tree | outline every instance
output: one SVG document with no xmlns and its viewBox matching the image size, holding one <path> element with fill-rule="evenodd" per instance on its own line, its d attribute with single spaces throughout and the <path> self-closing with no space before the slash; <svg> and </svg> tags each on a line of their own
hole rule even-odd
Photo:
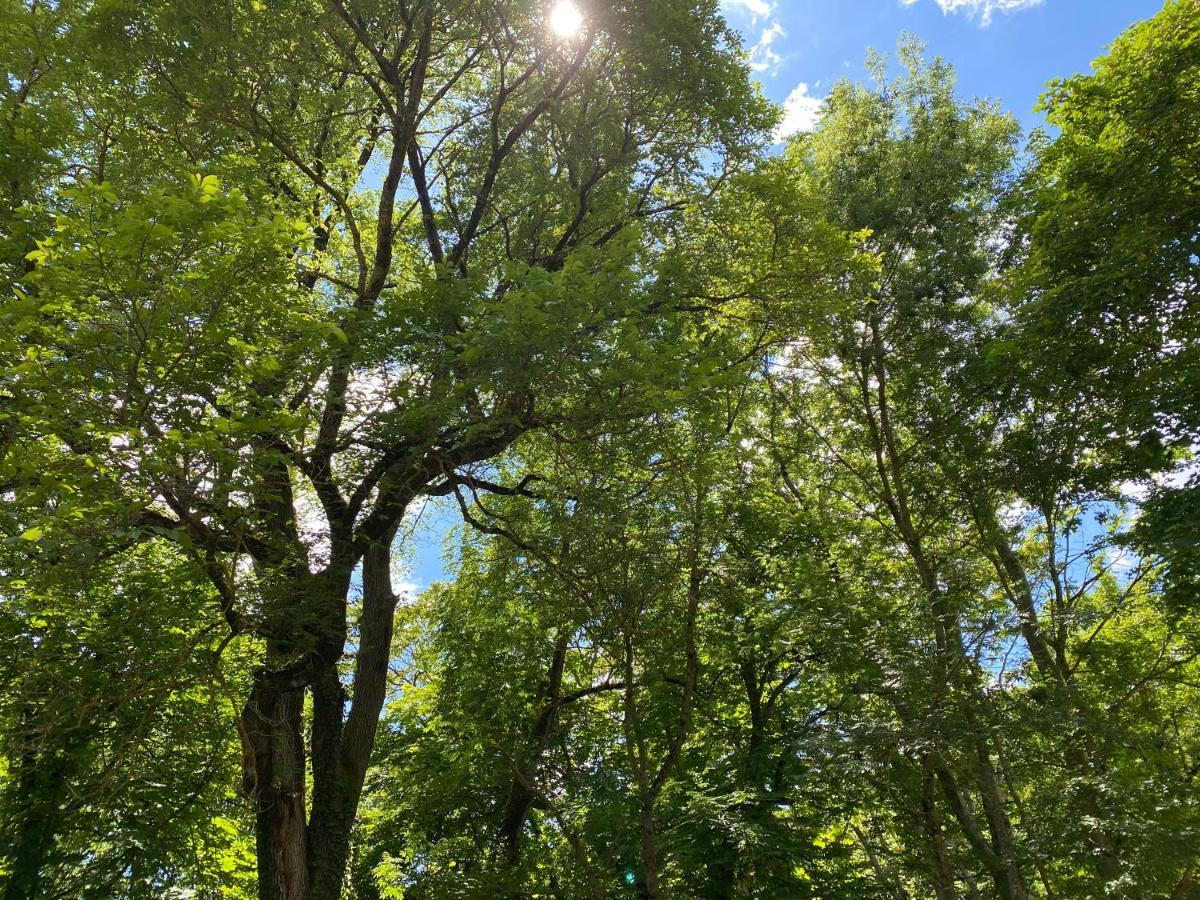
<svg viewBox="0 0 1200 900">
<path fill-rule="evenodd" d="M 4 860 L 3 896 L 7 899 L 97 896 L 159 897 L 171 888 L 244 884 L 248 874 L 224 829 L 246 819 L 227 777 L 239 758 L 226 683 L 244 676 L 247 660 L 226 650 L 218 621 L 206 612 L 211 586 L 159 541 L 115 559 L 83 559 L 63 553 L 52 565 L 11 568 L 15 554 L 7 554 L 4 613 L 0 621 L 4 684 L 11 686 L 0 705 L 6 775 L 0 795 L 0 855 Z M 145 604 L 139 616 L 126 615 L 130 600 Z"/>
<path fill-rule="evenodd" d="M 1074 415 L 1089 419 L 1088 440 L 1105 451 L 1108 472 L 1135 479 L 1170 467 L 1178 452 L 1196 446 L 1200 413 L 1191 383 L 1198 369 L 1197 291 L 1200 284 L 1200 199 L 1197 170 L 1200 99 L 1195 88 L 1200 67 L 1200 9 L 1193 0 L 1169 0 L 1159 14 L 1123 33 L 1094 65 L 1094 72 L 1053 83 L 1043 99 L 1043 110 L 1059 135 L 1042 139 L 1026 183 L 1014 281 L 1026 295 L 1017 310 L 1024 327 L 1021 340 L 1032 350 L 1031 360 L 1062 359 L 1067 371 L 1039 375 L 1071 394 Z M 1142 528 L 1144 547 L 1168 560 L 1167 575 L 1180 587 L 1180 603 L 1194 603 L 1195 482 L 1183 493 L 1161 492 Z"/>
<path fill-rule="evenodd" d="M 521 3 L 154 4 L 97 6 L 82 17 L 98 79 L 118 86 L 88 118 L 79 177 L 51 185 L 58 226 L 35 247 L 8 321 L 28 349 L 9 377 L 11 464 L 52 453 L 89 485 L 90 513 L 168 539 L 211 581 L 230 632 L 262 653 L 240 720 L 247 792 L 255 799 L 260 897 L 337 897 L 384 692 L 395 598 L 386 577 L 395 530 L 414 497 L 500 452 L 525 431 L 572 416 L 578 400 L 602 384 L 616 345 L 635 358 L 654 349 L 656 320 L 669 313 L 638 274 L 663 221 L 743 159 L 773 115 L 755 95 L 714 4 L 659 3 L 650 11 L 598 6 L 580 36 L 559 40 Z M 72 541 L 37 473 L 19 470 L 17 529 Z M 349 696 L 339 675 L 350 625 L 348 595 L 361 563 L 363 595 Z M 114 142 L 152 142 L 152 153 L 100 163 Z"/>
<path fill-rule="evenodd" d="M 952 75 L 943 63 L 921 64 L 919 44 L 900 46 L 905 75 L 889 84 L 878 61 L 876 90 L 840 85 L 831 95 L 821 131 L 790 148 L 797 164 L 806 170 L 831 219 L 849 232 L 864 234 L 865 246 L 878 257 L 878 272 L 852 286 L 846 309 L 832 312 L 830 328 L 799 333 L 782 368 L 784 400 L 772 438 L 779 446 L 785 472 L 794 454 L 786 430 L 811 428 L 852 478 L 860 506 L 904 549 L 913 568 L 932 638 L 931 676 L 923 709 L 897 696 L 896 713 L 907 728 L 930 729 L 934 746 L 933 768 L 948 803 L 1001 896 L 1028 897 L 1014 832 L 990 743 L 984 672 L 969 651 L 963 624 L 970 578 L 952 547 L 959 539 L 953 508 L 937 486 L 937 453 L 924 445 L 941 441 L 954 398 L 940 395 L 935 382 L 962 364 L 963 342 L 978 316 L 969 299 L 978 292 L 988 271 L 987 247 L 995 232 L 995 197 L 1012 160 L 1016 129 L 1012 121 L 988 105 L 962 106 L 954 100 Z M 977 792 L 984 823 L 978 823 L 959 779 L 965 777 Z M 946 741 L 961 755 L 963 772 L 957 776 L 945 761 Z M 942 871 L 940 884 L 953 880 Z"/>
<path fill-rule="evenodd" d="M 814 129 L 775 154 L 764 143 L 775 115 L 759 96 L 715 2 L 589 3 L 578 34 L 555 34 L 534 4 L 503 0 L 253 0 L 13 4 L 0 37 L 0 176 L 0 493 L 0 891 L 7 897 L 489 898 L 494 897 L 1032 898 L 1197 896 L 1200 729 L 1194 524 L 1195 356 L 1197 4 L 1176 0 L 1119 39 L 1091 74 L 1053 85 L 1045 105 L 1060 134 L 1029 144 L 996 102 L 958 98 L 952 68 L 905 38 L 897 72 L 873 54 L 871 84 L 836 84 Z M 398 572 L 428 504 L 460 522 L 447 539 L 448 580 L 402 599 Z"/>
</svg>

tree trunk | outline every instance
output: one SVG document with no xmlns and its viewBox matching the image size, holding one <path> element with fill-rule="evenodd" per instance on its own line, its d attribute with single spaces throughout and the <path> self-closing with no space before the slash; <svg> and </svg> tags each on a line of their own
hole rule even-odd
<svg viewBox="0 0 1200 900">
<path fill-rule="evenodd" d="M 397 599 L 391 583 L 391 548 L 395 533 L 390 533 L 364 553 L 362 570 L 363 596 L 350 711 L 345 717 L 346 696 L 335 663 L 329 663 L 318 673 L 313 686 L 313 728 L 312 745 L 313 801 L 307 841 L 311 900 L 339 900 L 349 859 L 353 828 L 385 698 Z"/>
<path fill-rule="evenodd" d="M 654 819 L 653 802 L 642 806 L 639 831 L 640 837 L 641 870 L 636 881 L 636 887 L 640 900 L 658 900 L 661 896 L 658 879 L 657 864 L 657 850 Z"/>
<path fill-rule="evenodd" d="M 350 840 L 355 810 L 350 801 L 349 786 L 341 765 L 341 746 L 343 739 L 343 717 L 346 699 L 336 666 L 328 666 L 317 676 L 312 689 L 312 770 L 313 789 L 312 810 L 307 835 L 311 898 L 339 898 L 350 849 Z"/>
<path fill-rule="evenodd" d="M 865 831 L 857 825 L 852 824 L 851 828 L 868 859 L 881 887 L 885 888 L 893 892 L 897 900 L 911 900 L 910 896 L 904 886 L 902 881 L 891 873 L 874 848 L 869 837 Z"/>
<path fill-rule="evenodd" d="M 999 859 L 993 877 L 1000 895 L 1011 900 L 1028 900 L 1029 894 L 1023 878 L 1018 859 L 1013 828 L 1005 806 L 1004 795 L 991 756 L 990 744 L 976 720 L 969 724 L 975 731 L 975 747 L 982 799 L 992 841 Z"/>
<path fill-rule="evenodd" d="M 937 807 L 934 786 L 934 773 L 931 759 L 927 756 L 923 762 L 921 809 L 921 823 L 926 839 L 929 852 L 930 874 L 937 900 L 956 900 L 957 896 L 953 871 Z"/>
<path fill-rule="evenodd" d="M 980 673 L 975 662 L 967 653 L 957 612 L 952 607 L 910 521 L 905 517 L 899 523 L 923 587 L 927 593 L 934 622 L 938 661 L 937 692 L 953 688 L 959 699 L 957 706 L 966 726 L 967 745 L 973 757 L 973 772 L 982 802 L 991 841 L 990 847 L 982 838 L 971 840 L 972 846 L 988 868 L 1000 896 L 1012 900 L 1027 900 L 1028 894 L 1017 857 L 1015 835 L 1006 807 L 1003 791 L 993 763 L 987 729 L 979 717 L 980 710 L 986 707 Z M 961 824 L 968 830 L 971 821 L 966 814 L 968 806 L 955 787 L 953 796 L 947 795 Z M 949 790 L 949 772 L 944 766 L 939 768 L 939 778 Z"/>
<path fill-rule="evenodd" d="M 689 563 L 686 606 L 683 627 L 685 670 L 676 724 L 667 749 L 654 776 L 650 778 L 650 763 L 640 728 L 637 709 L 633 635 L 627 627 L 623 636 L 625 685 L 623 725 L 630 768 L 637 782 L 640 811 L 639 831 L 640 836 L 641 871 L 635 880 L 638 895 L 645 900 L 658 900 L 659 896 L 654 812 L 656 803 L 676 767 L 684 745 L 691 732 L 693 709 L 699 673 L 699 658 L 696 642 L 696 628 L 703 586 L 707 577 L 707 570 L 701 561 L 701 548 L 705 487 L 698 479 L 693 502 L 693 529 L 689 547 Z"/>
<path fill-rule="evenodd" d="M 1189 869 L 1183 876 L 1174 888 L 1170 896 L 1170 900 L 1186 900 L 1200 895 L 1195 889 L 1195 883 L 1193 873 L 1193 869 Z"/>
<path fill-rule="evenodd" d="M 991 869 L 999 893 L 1010 900 L 1025 900 L 1028 896 L 1016 855 L 1014 833 L 1004 805 L 1003 795 L 991 759 L 986 730 L 978 720 L 978 710 L 984 707 L 979 669 L 966 651 L 959 618 L 939 580 L 936 560 L 928 553 L 921 530 L 915 525 L 903 461 L 891 416 L 885 346 L 879 320 L 873 316 L 868 321 L 871 345 L 865 346 L 859 378 L 859 387 L 872 444 L 881 498 L 907 550 L 929 604 L 933 621 L 936 649 L 935 696 L 957 687 L 960 698 L 959 706 L 968 727 L 968 746 L 974 757 L 974 768 L 993 844 L 994 857 Z M 870 372 L 876 377 L 873 391 L 870 381 Z M 981 851 L 985 850 L 982 841 L 975 845 Z"/>
<path fill-rule="evenodd" d="M 22 742 L 30 746 L 22 748 L 17 779 L 16 822 L 8 825 L 17 834 L 11 844 L 4 848 L 9 870 L 4 895 L 5 900 L 35 900 L 40 894 L 43 866 L 57 834 L 61 812 L 60 805 L 64 787 L 71 768 L 69 758 L 62 753 L 38 754 L 31 736 L 26 735 Z"/>
<path fill-rule="evenodd" d="M 396 603 L 390 577 L 392 530 L 362 554 L 363 597 L 350 712 L 344 716 L 347 699 L 337 666 L 345 651 L 347 624 L 346 598 L 354 563 L 344 547 L 333 547 L 345 562 L 314 577 L 303 571 L 296 574 L 287 602 L 274 611 L 276 639 L 268 642 L 267 665 L 259 672 L 242 715 L 244 790 L 255 801 L 259 900 L 339 900 L 350 854 L 352 831 L 385 697 Z M 311 770 L 313 789 L 311 814 L 306 817 L 306 757 L 303 716 L 305 692 L 312 689 Z"/>
<path fill-rule="evenodd" d="M 975 502 L 975 519 L 984 542 L 994 554 L 993 561 L 1002 579 L 1007 594 L 1017 612 L 1023 637 L 1038 673 L 1053 685 L 1055 702 L 1064 713 L 1079 715 L 1086 723 L 1091 717 L 1089 708 L 1077 691 L 1072 672 L 1059 655 L 1053 652 L 1043 633 L 1027 571 L 1001 527 L 992 504 L 984 498 Z M 1100 825 L 1104 818 L 1100 797 L 1091 780 L 1105 775 L 1104 767 L 1084 725 L 1068 735 L 1064 748 L 1064 759 L 1067 769 L 1081 779 L 1081 785 L 1075 794 L 1074 803 L 1083 820 L 1095 823 L 1087 829 L 1087 844 L 1102 885 L 1119 879 L 1122 868 L 1118 857 L 1116 839 Z"/>
<path fill-rule="evenodd" d="M 557 640 L 545 685 L 539 693 L 541 702 L 523 758 L 513 761 L 518 768 L 513 777 L 496 839 L 504 855 L 505 864 L 510 867 L 515 866 L 520 858 L 522 832 L 534 799 L 533 783 L 560 704 L 568 640 L 564 632 Z"/>
<path fill-rule="evenodd" d="M 960 698 L 957 706 L 966 726 L 967 746 L 973 757 L 972 769 L 982 803 L 990 838 L 990 844 L 982 838 L 964 797 L 952 783 L 951 774 L 945 766 L 938 766 L 938 776 L 947 792 L 947 796 L 976 853 L 989 870 L 999 895 L 1010 900 L 1026 900 L 1029 896 L 1021 871 L 1016 849 L 1015 835 L 1006 807 L 1003 791 L 991 757 L 991 749 L 986 727 L 979 717 L 980 710 L 985 708 L 983 688 L 977 666 L 967 653 L 957 613 L 953 609 L 917 545 L 912 548 L 912 554 L 929 597 L 937 634 L 939 679 L 947 679 L 938 689 L 953 686 Z"/>
<path fill-rule="evenodd" d="M 995 742 L 998 759 L 1005 786 L 1013 800 L 1018 812 L 1019 820 L 1024 830 L 1029 833 L 1029 820 L 1023 803 L 1020 798 L 1004 748 L 1002 740 L 998 735 Z M 1035 850 L 1033 854 L 1034 862 L 1043 886 L 1046 900 L 1059 900 L 1045 864 L 1045 858 L 1040 850 Z"/>
<path fill-rule="evenodd" d="M 939 589 L 934 600 L 935 616 L 944 617 L 947 624 L 947 665 L 962 696 L 958 707 L 966 727 L 967 746 L 973 757 L 971 768 L 983 807 L 990 843 L 982 837 L 966 799 L 958 790 L 948 769 L 939 765 L 938 774 L 956 815 L 977 855 L 989 870 L 999 896 L 1012 900 L 1028 900 L 1029 894 L 1022 875 L 1016 849 L 1015 833 L 1006 806 L 1004 794 L 991 755 L 991 748 L 986 726 L 978 716 L 985 704 L 978 671 L 966 652 L 957 617 L 948 609 Z"/>
<path fill-rule="evenodd" d="M 270 672 L 259 673 L 242 715 L 242 729 L 247 746 L 245 780 L 247 790 L 254 799 L 256 816 L 255 827 L 259 900 L 309 900 L 305 796 L 305 755 L 302 727 L 304 689 L 277 685 Z"/>
</svg>

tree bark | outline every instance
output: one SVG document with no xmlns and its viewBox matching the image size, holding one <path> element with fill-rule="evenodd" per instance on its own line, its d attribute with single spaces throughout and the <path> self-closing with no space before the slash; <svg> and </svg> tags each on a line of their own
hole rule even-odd
<svg viewBox="0 0 1200 900">
<path fill-rule="evenodd" d="M 17 821 L 5 828 L 15 832 L 15 839 L 3 849 L 9 870 L 4 893 L 5 900 L 35 900 L 40 895 L 43 868 L 60 826 L 62 794 L 73 767 L 68 753 L 60 750 L 39 753 L 32 731 L 35 724 L 27 719 L 16 777 L 17 798 L 14 804 Z"/>
<path fill-rule="evenodd" d="M 1186 900 L 1199 895 L 1195 889 L 1194 870 L 1190 868 L 1175 886 L 1170 896 L 1170 900 Z"/>
<path fill-rule="evenodd" d="M 311 900 L 338 900 L 341 896 L 354 824 L 386 694 L 397 598 L 391 582 L 392 530 L 385 537 L 368 548 L 363 558 L 362 575 L 363 595 L 350 710 L 343 720 L 347 698 L 334 663 L 327 664 L 318 675 L 313 687 L 313 801 L 308 837 Z"/>
<path fill-rule="evenodd" d="M 1014 832 L 1006 807 L 1003 791 L 991 757 L 991 747 L 977 721 L 971 721 L 969 725 L 975 732 L 974 743 L 979 774 L 982 801 L 992 840 L 999 858 L 992 874 L 1000 895 L 1015 900 L 1027 900 L 1029 895 L 1018 860 Z"/>
<path fill-rule="evenodd" d="M 308 861 L 311 898 L 339 898 L 349 853 L 355 808 L 351 801 L 350 785 L 341 765 L 341 747 L 345 737 L 343 723 L 346 696 L 336 666 L 326 666 L 317 676 L 312 687 L 312 734 L 311 741 L 313 797 L 307 836 Z"/>
<path fill-rule="evenodd" d="M 639 822 L 639 839 L 641 862 L 641 868 L 636 881 L 636 887 L 640 900 L 658 900 L 661 896 L 657 868 L 657 848 L 654 817 L 654 801 L 642 805 Z"/>
<path fill-rule="evenodd" d="M 567 648 L 567 635 L 562 633 L 557 640 L 547 677 L 546 685 L 540 693 L 542 700 L 523 759 L 514 762 L 520 771 L 515 772 L 509 790 L 496 840 L 504 855 L 505 864 L 511 867 L 516 865 L 520 857 L 522 832 L 535 796 L 532 788 L 560 703 Z"/>
<path fill-rule="evenodd" d="M 247 747 L 246 787 L 255 801 L 255 828 L 259 900 L 309 900 L 305 796 L 305 753 L 302 729 L 304 687 L 279 686 L 272 672 L 263 672 L 258 675 L 242 715 L 242 728 Z"/>
<path fill-rule="evenodd" d="M 888 871 L 887 867 L 874 848 L 868 835 L 857 825 L 852 824 L 851 828 L 859 842 L 860 846 L 866 854 L 881 887 L 886 888 L 894 893 L 897 900 L 911 900 L 909 893 L 905 888 L 901 880 Z"/>
<path fill-rule="evenodd" d="M 921 824 L 928 844 L 930 874 L 937 900 L 956 900 L 957 896 L 953 871 L 937 807 L 934 786 L 934 774 L 932 760 L 927 756 L 923 761 L 921 808 Z"/>
</svg>

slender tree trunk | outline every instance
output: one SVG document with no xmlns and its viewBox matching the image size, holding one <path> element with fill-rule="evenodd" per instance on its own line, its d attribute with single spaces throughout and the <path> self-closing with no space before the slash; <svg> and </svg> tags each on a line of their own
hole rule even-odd
<svg viewBox="0 0 1200 900">
<path fill-rule="evenodd" d="M 506 865 L 515 867 L 520 857 L 522 832 L 534 799 L 532 787 L 552 728 L 560 701 L 568 641 L 565 632 L 557 640 L 545 685 L 540 692 L 541 701 L 524 757 L 514 762 L 520 770 L 514 773 L 495 842 L 502 849 Z"/>
<path fill-rule="evenodd" d="M 981 536 L 993 555 L 993 561 L 1004 583 L 1005 590 L 1017 613 L 1023 637 L 1038 673 L 1052 684 L 1056 704 L 1064 713 L 1079 715 L 1085 722 L 1091 719 L 1091 711 L 1077 690 L 1072 672 L 1061 655 L 1054 652 L 1044 636 L 1027 571 L 1001 527 L 992 504 L 983 498 L 975 502 L 975 517 Z M 1099 794 L 1092 782 L 1106 775 L 1105 767 L 1085 728 L 1076 728 L 1065 740 L 1063 754 L 1067 769 L 1080 778 L 1080 787 L 1076 790 L 1073 800 L 1082 820 L 1093 823 L 1086 831 L 1089 853 L 1101 882 L 1105 884 L 1119 879 L 1122 869 L 1117 850 L 1117 840 L 1100 825 L 1105 819 Z"/>
<path fill-rule="evenodd" d="M 642 870 L 636 878 L 637 893 L 644 900 L 657 900 L 661 896 L 658 881 L 654 810 L 658 799 L 675 770 L 684 745 L 690 734 L 699 672 L 699 659 L 696 642 L 696 628 L 703 586 L 707 577 L 707 569 L 701 560 L 702 533 L 706 486 L 701 480 L 701 469 L 697 468 L 696 492 L 693 498 L 693 525 L 688 557 L 687 603 L 684 616 L 683 635 L 685 671 L 676 724 L 667 749 L 653 776 L 640 726 L 636 702 L 635 657 L 632 626 L 627 623 L 623 639 L 623 665 L 625 678 L 623 726 L 630 768 L 637 782 L 640 805 L 639 826 Z"/>
<path fill-rule="evenodd" d="M 764 689 L 754 653 L 748 653 L 740 662 L 740 672 L 745 693 L 746 708 L 750 724 L 741 776 L 742 783 L 756 796 L 761 793 L 769 763 L 768 752 L 770 748 L 766 740 L 767 723 L 763 700 Z M 706 863 L 707 877 L 703 892 L 706 900 L 730 900 L 738 893 L 738 880 L 737 849 L 733 842 L 725 838 L 713 858 Z M 770 815 L 765 799 L 759 799 L 749 809 L 747 813 L 757 821 L 764 815 Z"/>
<path fill-rule="evenodd" d="M 653 802 L 642 804 L 639 825 L 641 868 L 636 885 L 640 900 L 658 900 L 661 896 L 659 885 L 657 867 L 657 845 L 656 841 Z"/>
<path fill-rule="evenodd" d="M 1010 900 L 1028 900 L 1029 895 L 1019 864 L 1014 833 L 1011 821 L 1007 813 L 1003 791 L 992 760 L 990 744 L 978 721 L 971 721 L 970 726 L 975 730 L 974 743 L 983 805 L 990 832 L 999 860 L 993 875 L 999 893 Z"/>
<path fill-rule="evenodd" d="M 1180 881 L 1175 886 L 1170 895 L 1170 900 L 1187 900 L 1195 897 L 1200 896 L 1200 892 L 1197 892 L 1194 877 L 1194 869 L 1190 868 L 1184 874 Z"/>
<path fill-rule="evenodd" d="M 904 465 L 891 415 L 886 360 L 887 350 L 877 318 L 868 319 L 870 343 L 863 347 L 862 368 L 859 373 L 859 389 L 870 434 L 880 495 L 906 548 L 928 602 L 933 621 L 936 648 L 935 695 L 958 694 L 957 705 L 967 725 L 968 746 L 993 846 L 986 849 L 984 841 L 972 842 L 977 852 L 986 856 L 998 892 L 1008 900 L 1025 900 L 1028 896 L 1016 854 L 1014 834 L 990 752 L 986 729 L 979 719 L 979 710 L 985 706 L 978 668 L 966 652 L 959 617 L 939 579 L 936 560 L 928 553 L 922 531 L 914 520 Z M 965 811 L 966 804 L 955 804 L 956 813 Z"/>
<path fill-rule="evenodd" d="M 1006 806 L 1003 790 L 991 756 L 991 748 L 987 728 L 980 718 L 980 710 L 985 708 L 983 690 L 977 666 L 967 653 L 957 614 L 951 606 L 915 539 L 910 548 L 924 587 L 928 591 L 937 634 L 940 678 L 948 679 L 945 687 L 953 686 L 960 698 L 957 706 L 966 726 L 966 737 L 972 758 L 972 769 L 982 803 L 991 845 L 979 835 L 977 827 L 967 833 L 974 850 L 988 868 L 1000 896 L 1012 900 L 1026 900 L 1029 896 L 1021 870 L 1017 852 L 1015 834 Z M 943 766 L 937 771 L 963 829 L 970 829 L 974 818 L 968 815 L 969 806 L 957 788 L 951 785 L 949 770 Z"/>
<path fill-rule="evenodd" d="M 927 756 L 923 762 L 921 807 L 921 825 L 928 845 L 930 874 L 937 900 L 956 900 L 957 895 L 952 867 L 937 806 L 934 785 L 934 773 L 931 759 Z"/>
<path fill-rule="evenodd" d="M 995 742 L 1000 769 L 1005 784 L 1009 794 L 1013 799 L 1017 809 L 1020 823 L 1027 833 L 1031 832 L 1028 819 L 1024 805 L 1020 799 L 1004 747 L 1001 739 L 997 737 Z M 1035 851 L 1033 857 L 1047 900 L 1058 900 L 1057 894 L 1050 879 L 1043 854 L 1039 851 Z"/>
<path fill-rule="evenodd" d="M 998 775 L 991 756 L 991 748 L 986 728 L 978 716 L 983 697 L 973 671 L 962 672 L 961 667 L 973 665 L 966 656 L 956 621 L 950 631 L 950 646 L 958 650 L 958 658 L 950 661 L 951 667 L 960 671 L 955 679 L 961 692 L 965 695 L 957 706 L 965 724 L 965 736 L 971 757 L 970 769 L 982 803 L 988 834 L 985 838 L 977 823 L 968 801 L 958 788 L 951 772 L 945 765 L 937 765 L 937 774 L 957 819 L 977 856 L 987 868 L 995 884 L 998 895 L 1009 900 L 1028 900 L 1029 896 L 1021 870 L 1017 852 L 1015 835 Z"/>
<path fill-rule="evenodd" d="M 910 896 L 900 879 L 892 874 L 874 848 L 868 835 L 859 826 L 852 824 L 852 829 L 868 859 L 882 887 L 886 887 L 894 893 L 897 900 L 911 900 Z"/>
</svg>

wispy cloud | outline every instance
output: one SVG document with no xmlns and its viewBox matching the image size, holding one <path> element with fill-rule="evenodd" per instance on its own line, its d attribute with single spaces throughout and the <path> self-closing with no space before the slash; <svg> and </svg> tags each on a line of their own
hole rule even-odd
<svg viewBox="0 0 1200 900">
<path fill-rule="evenodd" d="M 750 49 L 750 66 L 753 71 L 758 72 L 773 71 L 783 62 L 783 58 L 773 47 L 776 41 L 786 36 L 786 32 L 779 22 L 775 21 L 763 29 L 756 44 Z"/>
<path fill-rule="evenodd" d="M 802 82 L 791 92 L 783 104 L 784 116 L 775 133 L 775 140 L 780 143 L 799 133 L 811 131 L 815 128 L 819 120 L 823 99 L 809 94 L 809 85 Z"/>
<path fill-rule="evenodd" d="M 778 0 L 720 0 L 722 9 L 731 23 L 743 36 L 744 45 L 748 47 L 748 60 L 751 70 L 757 73 L 776 74 L 786 58 L 777 50 L 780 40 L 788 35 L 778 16 L 779 6 Z"/>
<path fill-rule="evenodd" d="M 1044 0 L 935 0 L 944 13 L 963 13 L 979 19 L 984 26 L 990 23 L 995 12 L 1011 13 L 1041 5 Z M 900 0 L 902 6 L 913 6 L 921 0 Z M 760 2 L 760 0 L 751 0 L 751 2 Z"/>
</svg>

